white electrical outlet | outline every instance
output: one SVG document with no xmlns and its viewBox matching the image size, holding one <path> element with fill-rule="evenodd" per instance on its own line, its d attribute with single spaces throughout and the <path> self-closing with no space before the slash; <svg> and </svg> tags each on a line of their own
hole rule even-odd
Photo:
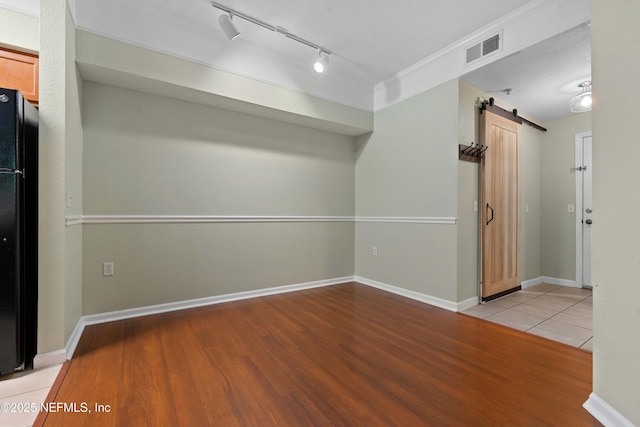
<svg viewBox="0 0 640 427">
<path fill-rule="evenodd" d="M 106 276 L 113 276 L 114 274 L 114 262 L 104 262 L 103 265 L 103 275 Z"/>
<path fill-rule="evenodd" d="M 575 205 L 573 204 L 568 204 L 568 208 L 567 212 L 570 213 L 575 213 Z"/>
<path fill-rule="evenodd" d="M 374 256 L 378 256 L 378 250 L 377 246 L 374 246 L 372 249 L 372 255 Z"/>
</svg>

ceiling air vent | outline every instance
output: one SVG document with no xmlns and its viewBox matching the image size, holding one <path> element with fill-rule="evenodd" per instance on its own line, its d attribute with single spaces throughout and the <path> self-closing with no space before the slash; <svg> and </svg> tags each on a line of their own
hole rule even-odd
<svg viewBox="0 0 640 427">
<path fill-rule="evenodd" d="M 469 63 L 478 59 L 482 56 L 482 43 L 479 43 L 467 49 L 466 54 L 466 63 Z"/>
<path fill-rule="evenodd" d="M 468 64 L 479 59 L 488 55 L 494 52 L 502 50 L 502 42 L 501 32 L 494 35 L 467 48 L 466 51 L 466 63 Z"/>
</svg>

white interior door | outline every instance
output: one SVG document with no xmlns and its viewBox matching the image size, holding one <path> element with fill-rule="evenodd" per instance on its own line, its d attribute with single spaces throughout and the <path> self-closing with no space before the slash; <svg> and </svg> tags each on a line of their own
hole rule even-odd
<svg viewBox="0 0 640 427">
<path fill-rule="evenodd" d="M 592 256 L 592 242 L 593 214 L 592 195 L 592 136 L 591 132 L 576 134 L 576 239 L 576 284 L 581 287 L 592 288 L 592 270 L 591 266 Z"/>
</svg>

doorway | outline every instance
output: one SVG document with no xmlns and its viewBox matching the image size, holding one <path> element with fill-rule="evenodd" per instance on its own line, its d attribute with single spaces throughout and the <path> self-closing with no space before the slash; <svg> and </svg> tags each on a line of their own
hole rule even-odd
<svg viewBox="0 0 640 427">
<path fill-rule="evenodd" d="M 592 184 L 592 133 L 590 131 L 576 134 L 575 139 L 576 167 L 575 166 L 576 190 L 576 286 L 591 289 L 593 285 L 591 264 L 592 258 L 592 229 L 593 225 Z"/>
</svg>

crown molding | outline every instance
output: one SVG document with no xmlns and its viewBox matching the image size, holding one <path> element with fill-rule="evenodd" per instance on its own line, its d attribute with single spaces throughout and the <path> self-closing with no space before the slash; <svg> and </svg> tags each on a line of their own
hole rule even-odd
<svg viewBox="0 0 640 427">
<path fill-rule="evenodd" d="M 10 10 L 27 15 L 38 18 L 40 15 L 40 0 L 0 0 L 0 8 L 2 8 Z"/>
</svg>

